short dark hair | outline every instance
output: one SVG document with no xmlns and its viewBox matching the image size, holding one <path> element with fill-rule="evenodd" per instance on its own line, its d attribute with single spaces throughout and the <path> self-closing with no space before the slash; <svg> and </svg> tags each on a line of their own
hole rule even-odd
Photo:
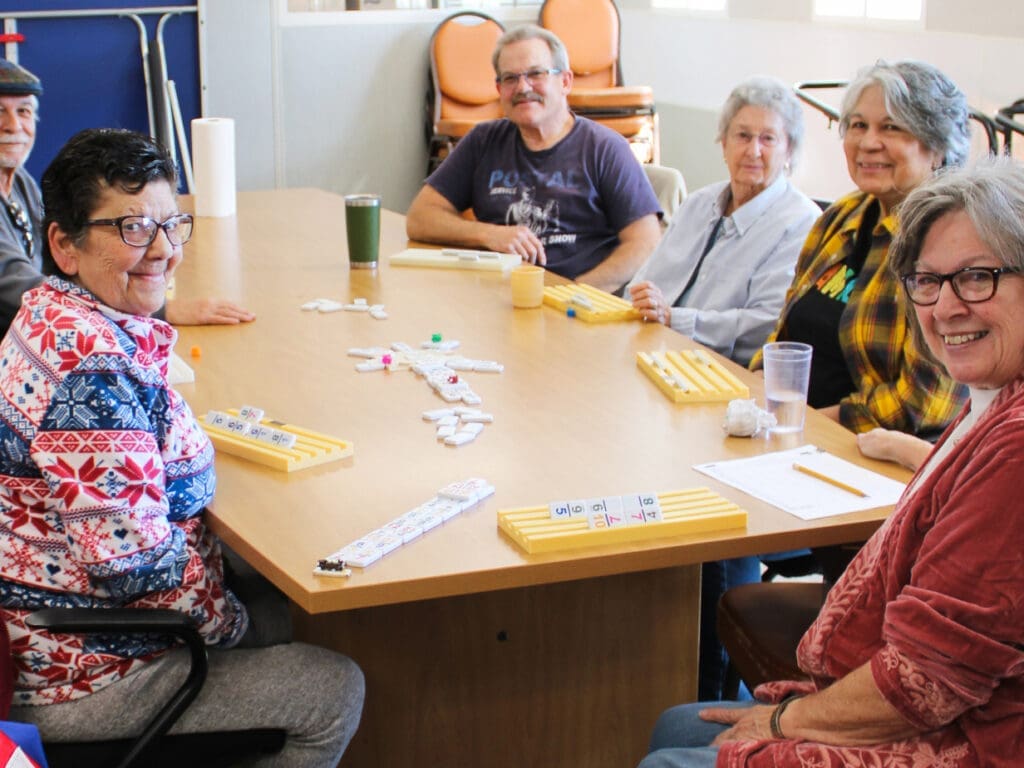
<svg viewBox="0 0 1024 768">
<path fill-rule="evenodd" d="M 72 137 L 62 148 L 43 174 L 41 184 L 44 210 L 43 233 L 43 255 L 49 272 L 54 267 L 46 234 L 53 222 L 78 245 L 82 242 L 86 234 L 88 222 L 96 208 L 104 188 L 115 187 L 129 194 L 136 194 L 152 181 L 166 180 L 174 191 L 177 187 L 177 172 L 174 162 L 166 149 L 150 137 L 131 130 L 103 128 L 83 130 Z"/>
</svg>

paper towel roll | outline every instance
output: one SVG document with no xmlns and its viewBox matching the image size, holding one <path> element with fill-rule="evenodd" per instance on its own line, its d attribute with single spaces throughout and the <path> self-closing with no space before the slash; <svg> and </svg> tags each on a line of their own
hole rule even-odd
<svg viewBox="0 0 1024 768">
<path fill-rule="evenodd" d="M 195 213 L 199 216 L 221 217 L 234 215 L 236 210 L 234 124 L 232 118 L 195 118 L 191 122 L 193 164 L 195 187 Z"/>
</svg>

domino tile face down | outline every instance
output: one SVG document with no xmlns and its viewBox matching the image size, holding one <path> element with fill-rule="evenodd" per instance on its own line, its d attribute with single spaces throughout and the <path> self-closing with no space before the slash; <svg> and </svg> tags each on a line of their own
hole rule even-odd
<svg viewBox="0 0 1024 768">
<path fill-rule="evenodd" d="M 519 255 L 457 249 L 407 249 L 390 257 L 389 264 L 393 266 L 423 267 L 506 272 L 521 263 Z"/>
<path fill-rule="evenodd" d="M 352 542 L 317 562 L 313 574 L 330 577 L 346 577 L 351 575 L 351 567 L 365 568 L 390 553 L 415 540 L 428 531 L 439 526 L 493 494 L 495 487 L 483 478 L 471 478 L 451 483 L 442 488 L 431 498 L 380 527 Z"/>
</svg>

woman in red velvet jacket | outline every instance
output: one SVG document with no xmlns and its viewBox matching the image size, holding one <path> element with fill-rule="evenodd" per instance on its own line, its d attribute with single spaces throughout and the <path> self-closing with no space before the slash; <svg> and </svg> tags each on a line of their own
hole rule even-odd
<svg viewBox="0 0 1024 768">
<path fill-rule="evenodd" d="M 910 193 L 900 210 L 900 229 L 890 254 L 891 268 L 901 281 L 926 348 L 954 379 L 970 387 L 970 405 L 948 429 L 907 488 L 890 519 L 870 539 L 829 594 L 823 609 L 799 645 L 798 660 L 812 683 L 777 682 L 758 687 L 753 705 L 686 705 L 666 711 L 656 726 L 649 754 L 641 767 L 838 768 L 845 766 L 976 768 L 1019 766 L 1024 749 L 1024 515 L 1020 486 L 1024 461 L 1024 167 L 1006 158 L 939 175 Z"/>
</svg>

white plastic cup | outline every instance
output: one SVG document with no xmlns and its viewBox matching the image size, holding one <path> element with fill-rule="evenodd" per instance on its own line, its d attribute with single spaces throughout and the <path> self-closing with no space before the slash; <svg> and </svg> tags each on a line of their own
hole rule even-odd
<svg viewBox="0 0 1024 768">
<path fill-rule="evenodd" d="M 804 426 L 812 353 L 812 346 L 796 342 L 773 342 L 763 346 L 764 379 L 766 402 L 766 409 L 775 416 L 777 424 L 769 429 L 774 433 L 791 433 L 801 431 Z"/>
</svg>

